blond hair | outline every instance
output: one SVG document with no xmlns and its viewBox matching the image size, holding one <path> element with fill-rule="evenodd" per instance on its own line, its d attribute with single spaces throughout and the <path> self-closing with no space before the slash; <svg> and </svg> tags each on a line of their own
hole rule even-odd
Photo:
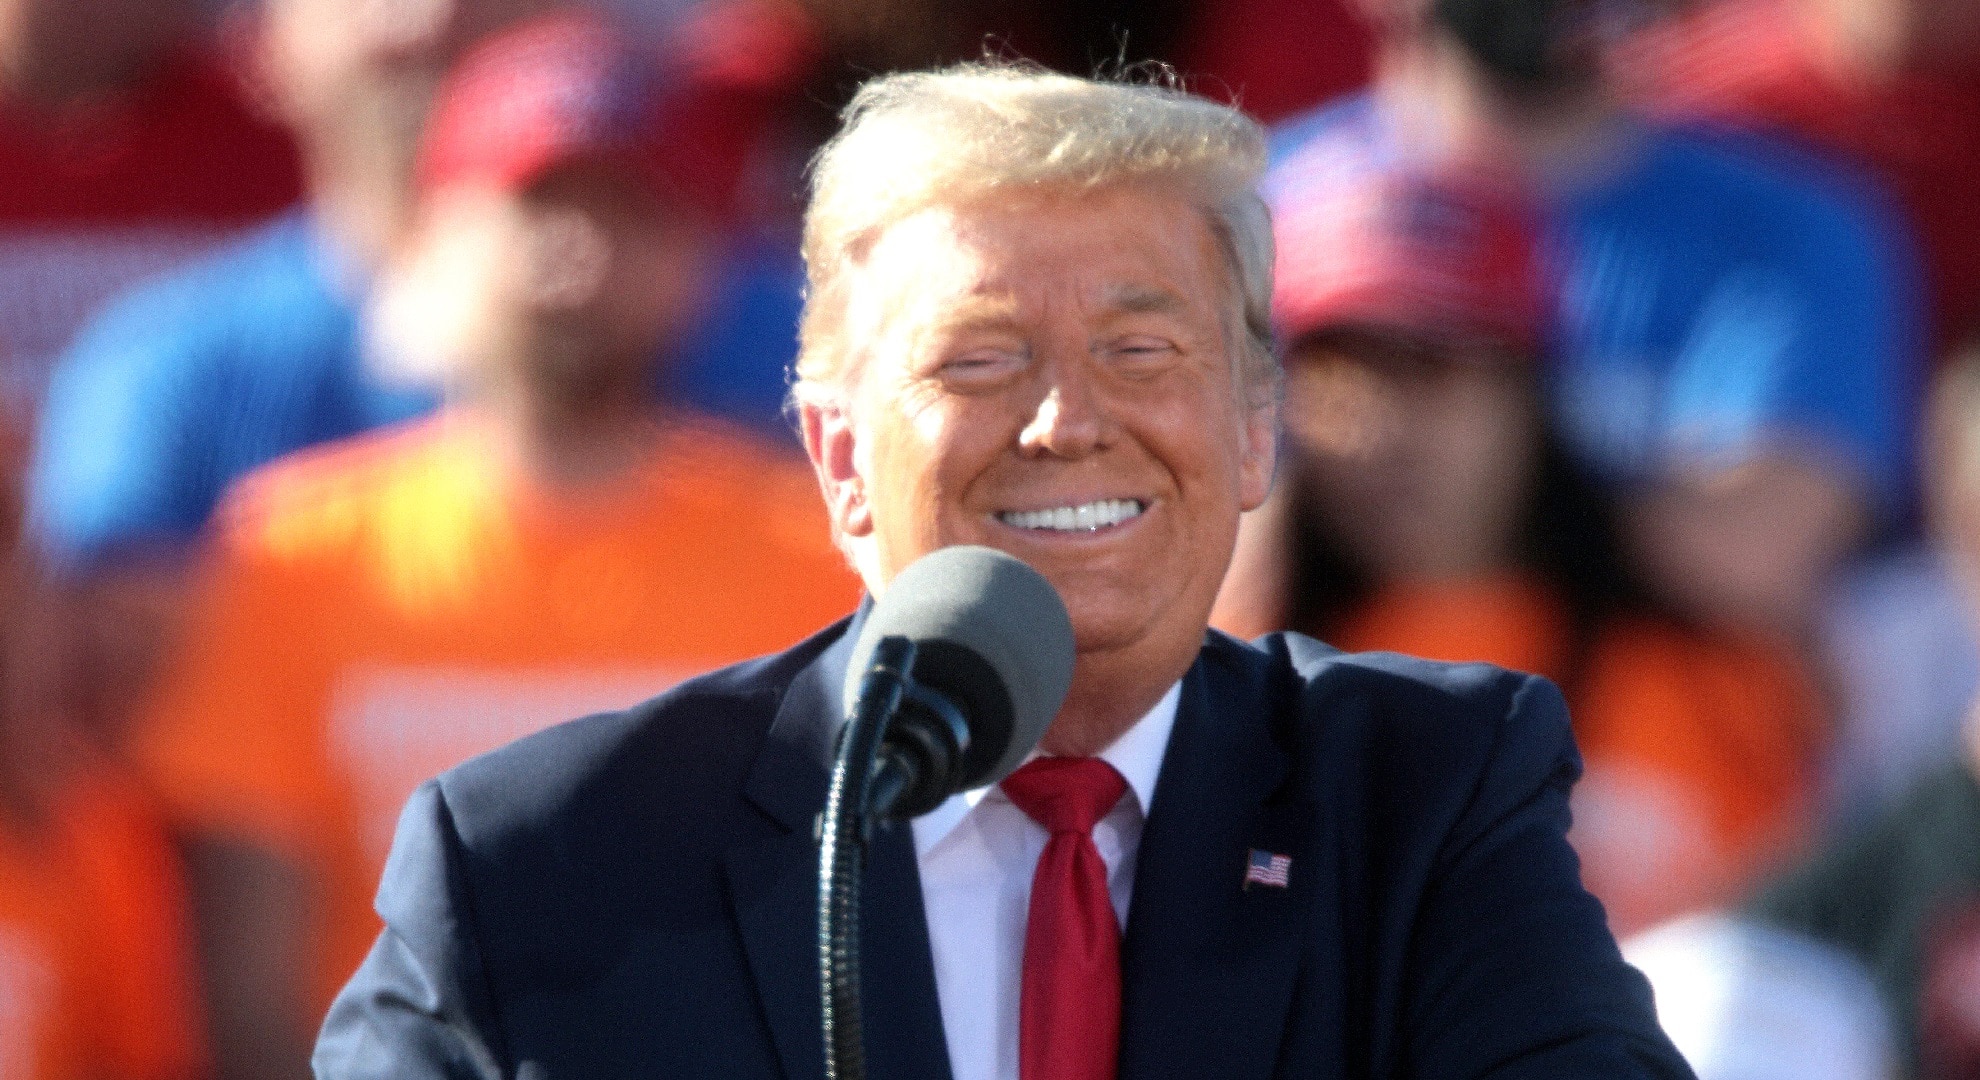
<svg viewBox="0 0 1980 1080">
<path fill-rule="evenodd" d="M 843 387 L 854 359 L 844 333 L 847 275 L 884 228 L 928 206 L 957 204 L 1006 193 L 1082 191 L 1145 183 L 1177 192 L 1199 206 L 1229 265 L 1231 284 L 1227 330 L 1238 376 L 1255 404 L 1275 397 L 1279 374 L 1269 324 L 1274 242 L 1265 205 L 1253 189 L 1265 165 L 1265 140 L 1259 125 L 1236 110 L 1187 93 L 1166 76 L 1153 82 L 1075 78 L 1008 62 L 978 62 L 936 71 L 889 74 L 866 82 L 846 108 L 842 128 L 820 151 L 813 163 L 802 248 L 808 278 L 793 399 L 818 400 Z"/>
</svg>

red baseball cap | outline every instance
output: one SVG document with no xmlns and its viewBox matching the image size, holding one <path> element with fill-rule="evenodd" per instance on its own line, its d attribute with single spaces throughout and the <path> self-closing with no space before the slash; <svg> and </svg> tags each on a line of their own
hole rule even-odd
<svg viewBox="0 0 1980 1080">
<path fill-rule="evenodd" d="M 717 210 L 733 179 L 690 166 L 694 155 L 678 144 L 684 124 L 683 95 L 661 84 L 654 66 L 605 20 L 589 12 L 562 12 L 525 21 L 489 37 L 465 54 L 441 84 L 425 129 L 417 174 L 422 192 L 467 183 L 520 191 L 555 167 L 583 161 L 599 161 L 622 167 L 666 197 Z"/>
<path fill-rule="evenodd" d="M 1530 353 L 1540 348 L 1546 318 L 1535 232 L 1528 214 L 1516 201 L 1481 179 L 1452 175 L 1433 177 L 1395 169 L 1340 163 L 1329 167 L 1282 172 L 1266 190 L 1273 209 L 1276 249 L 1274 315 L 1284 339 L 1291 342 L 1320 330 L 1352 326 L 1390 328 L 1433 337 L 1488 337 Z"/>
</svg>

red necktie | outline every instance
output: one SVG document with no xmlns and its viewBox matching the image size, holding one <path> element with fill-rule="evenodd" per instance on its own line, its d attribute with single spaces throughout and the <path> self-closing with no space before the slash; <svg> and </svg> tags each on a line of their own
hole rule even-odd
<svg viewBox="0 0 1980 1080">
<path fill-rule="evenodd" d="M 1110 896 L 1106 866 L 1091 837 L 1091 829 L 1119 802 L 1127 783 L 1113 767 L 1100 759 L 1038 757 L 1003 780 L 1002 787 L 1010 801 L 1051 833 L 1034 873 L 1024 949 L 1020 1005 L 1020 1080 L 1115 1080 L 1120 1020 L 1119 926 Z"/>
</svg>

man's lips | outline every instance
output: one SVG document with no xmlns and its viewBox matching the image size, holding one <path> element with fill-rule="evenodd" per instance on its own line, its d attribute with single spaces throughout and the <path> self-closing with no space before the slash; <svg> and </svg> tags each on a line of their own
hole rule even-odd
<svg viewBox="0 0 1980 1080">
<path fill-rule="evenodd" d="M 1056 532 L 1094 532 L 1122 524 L 1139 516 L 1147 509 L 1147 503 L 1136 499 L 1103 499 L 1090 502 L 1025 511 L 1000 511 L 994 516 L 1006 525 L 1025 530 Z"/>
</svg>

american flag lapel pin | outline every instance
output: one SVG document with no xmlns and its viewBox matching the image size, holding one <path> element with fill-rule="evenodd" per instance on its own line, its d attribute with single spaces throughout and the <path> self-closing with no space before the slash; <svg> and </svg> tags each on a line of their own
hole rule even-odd
<svg viewBox="0 0 1980 1080">
<path fill-rule="evenodd" d="M 1251 848 L 1248 855 L 1243 887 L 1247 890 L 1254 884 L 1279 888 L 1287 888 L 1291 860 L 1289 856 Z"/>
</svg>

